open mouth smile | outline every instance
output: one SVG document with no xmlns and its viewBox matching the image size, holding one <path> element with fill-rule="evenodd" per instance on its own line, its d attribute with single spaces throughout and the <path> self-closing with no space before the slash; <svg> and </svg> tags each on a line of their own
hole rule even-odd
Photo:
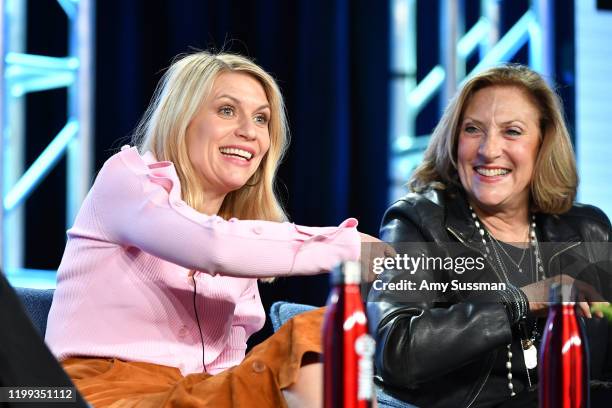
<svg viewBox="0 0 612 408">
<path fill-rule="evenodd" d="M 254 157 L 254 153 L 250 151 L 246 150 L 242 148 L 232 147 L 220 147 L 219 150 L 223 155 L 245 161 L 246 162 L 250 161 Z"/>
<path fill-rule="evenodd" d="M 499 167 L 491 168 L 493 167 L 476 166 L 473 168 L 475 172 L 482 176 L 489 177 L 504 176 L 512 172 L 510 171 L 512 170 L 508 169 Z"/>
</svg>

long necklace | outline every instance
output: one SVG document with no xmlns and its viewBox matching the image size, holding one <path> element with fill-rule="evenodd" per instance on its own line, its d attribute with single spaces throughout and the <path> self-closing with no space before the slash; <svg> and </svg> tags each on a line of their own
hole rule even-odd
<svg viewBox="0 0 612 408">
<path fill-rule="evenodd" d="M 486 252 L 484 255 L 488 260 L 492 255 L 485 237 L 488 237 L 501 272 L 509 284 L 509 279 L 499 253 L 494 243 L 498 241 L 486 230 L 484 226 L 479 220 L 474 210 L 470 205 L 471 216 L 479 233 Z M 529 371 L 537 366 L 537 350 L 535 346 L 535 338 L 521 339 L 521 342 L 528 380 L 531 387 L 531 381 Z M 536 226 L 534 214 L 532 215 L 529 230 L 529 236 L 535 257 L 536 268 L 537 272 L 536 277 L 536 281 L 539 278 L 544 279 L 545 275 L 542 261 L 540 257 L 539 245 L 535 230 Z M 506 346 L 508 360 L 506 364 L 508 371 L 507 377 L 508 379 L 508 387 L 511 396 L 515 396 L 512 369 L 512 362 L 513 354 L 511 350 L 511 343 Z M 532 334 L 536 333 L 535 326 Z M 491 262 L 492 267 L 494 262 Z"/>
<path fill-rule="evenodd" d="M 503 252 L 513 265 L 515 265 L 519 273 L 523 273 L 522 264 L 528 249 L 529 245 L 525 246 L 522 251 L 521 255 L 518 262 L 515 261 L 513 257 L 509 254 L 503 246 L 493 235 L 489 234 L 489 236 L 494 244 L 496 244 L 499 249 Z M 529 240 L 529 231 L 531 227 L 529 227 L 527 236 Z"/>
</svg>

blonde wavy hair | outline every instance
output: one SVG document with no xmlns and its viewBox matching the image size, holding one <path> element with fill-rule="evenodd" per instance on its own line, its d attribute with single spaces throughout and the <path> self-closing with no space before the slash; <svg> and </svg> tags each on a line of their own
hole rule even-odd
<svg viewBox="0 0 612 408">
<path fill-rule="evenodd" d="M 158 85 L 151 102 L 133 136 L 133 142 L 141 153 L 151 151 L 159 161 L 171 161 L 175 166 L 181 185 L 182 198 L 193 208 L 202 211 L 204 200 L 204 192 L 198 173 L 189 159 L 186 134 L 188 126 L 209 94 L 216 78 L 223 72 L 238 72 L 250 75 L 261 83 L 267 97 L 271 113 L 269 122 L 270 146 L 259 167 L 244 186 L 227 194 L 217 215 L 227 219 L 234 217 L 244 219 L 256 219 L 274 221 L 285 221 L 287 217 L 275 193 L 275 178 L 280 162 L 286 151 L 289 140 L 289 135 L 284 102 L 278 86 L 274 79 L 260 67 L 246 57 L 225 53 L 216 54 L 201 51 L 178 57 L 167 70 Z"/>
<path fill-rule="evenodd" d="M 530 184 L 531 207 L 533 211 L 559 215 L 569 210 L 573 204 L 578 184 L 578 178 L 574 153 L 565 121 L 562 104 L 557 94 L 550 88 L 539 74 L 524 65 L 511 64 L 490 68 L 468 79 L 458 93 L 449 103 L 440 121 L 434 130 L 422 161 L 413 174 L 408 184 L 411 191 L 420 192 L 430 188 L 444 189 L 450 186 L 462 187 L 457 172 L 457 154 L 459 133 L 465 109 L 476 92 L 485 88 L 495 86 L 503 86 L 516 87 L 524 91 L 539 111 L 539 125 L 542 139 L 536 159 L 533 177 Z"/>
</svg>

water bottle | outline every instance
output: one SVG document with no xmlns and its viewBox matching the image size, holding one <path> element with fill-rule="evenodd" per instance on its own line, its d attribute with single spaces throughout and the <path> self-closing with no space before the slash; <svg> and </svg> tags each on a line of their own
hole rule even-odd
<svg viewBox="0 0 612 408">
<path fill-rule="evenodd" d="M 576 313 L 576 302 L 570 302 L 572 285 L 552 284 L 550 291 L 550 307 L 543 335 L 540 356 L 539 377 L 539 408 L 590 408 L 589 381 L 589 356 L 587 340 L 583 326 Z"/>
<path fill-rule="evenodd" d="M 373 357 L 375 344 L 373 339 L 368 333 L 367 319 L 360 291 L 361 269 L 359 262 L 344 262 L 331 272 L 331 292 L 328 300 L 323 327 L 324 394 L 324 408 L 331 408 L 352 407 L 359 408 L 371 407 L 375 394 L 373 382 Z"/>
</svg>

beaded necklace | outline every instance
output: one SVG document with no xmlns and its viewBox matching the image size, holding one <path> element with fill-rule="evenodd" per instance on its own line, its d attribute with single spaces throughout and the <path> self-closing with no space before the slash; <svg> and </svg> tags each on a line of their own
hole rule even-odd
<svg viewBox="0 0 612 408">
<path fill-rule="evenodd" d="M 480 221 L 477 216 L 471 205 L 469 205 L 472 218 L 480 236 L 485 249 L 484 257 L 493 265 L 492 255 L 486 238 L 488 237 L 500 271 L 509 285 L 510 283 L 509 278 L 503 263 L 494 243 L 498 242 Z M 535 324 L 531 338 L 526 334 L 525 339 L 521 339 L 521 343 L 529 386 L 532 386 L 529 371 L 537 366 L 537 350 L 535 346 L 536 328 Z M 536 280 L 545 279 L 543 264 L 540 254 L 539 245 L 535 231 L 536 227 L 535 219 L 535 215 L 532 215 L 529 227 L 529 232 L 530 244 L 533 248 L 533 252 L 535 256 L 536 272 Z M 508 387 L 511 396 L 515 396 L 514 385 L 512 381 L 513 377 L 512 370 L 512 358 L 511 343 L 506 346 L 508 362 L 506 363 L 508 383 Z M 519 272 L 522 272 L 520 266 L 517 266 Z M 512 258 L 512 264 L 516 264 Z"/>
</svg>

